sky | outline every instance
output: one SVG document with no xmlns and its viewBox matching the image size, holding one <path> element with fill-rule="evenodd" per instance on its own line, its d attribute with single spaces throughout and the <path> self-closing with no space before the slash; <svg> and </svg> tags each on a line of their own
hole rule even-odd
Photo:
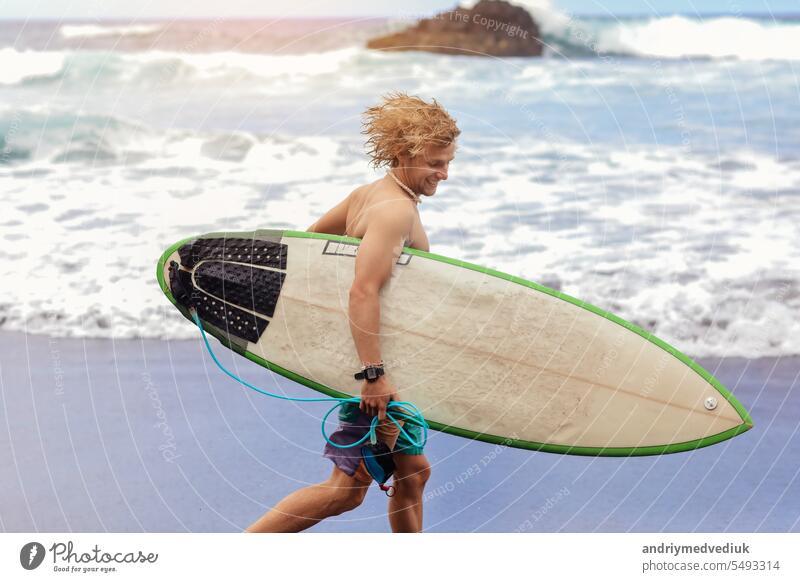
<svg viewBox="0 0 800 582">
<path fill-rule="evenodd" d="M 140 0 L 136 3 L 129 0 L 0 0 L 0 18 L 71 18 L 75 19 L 96 18 L 137 18 L 182 17 L 187 18 L 248 16 L 252 17 L 289 16 L 307 17 L 342 16 L 340 17 L 395 15 L 401 5 L 403 14 L 430 14 L 451 8 L 456 4 L 456 0 L 297 0 L 293 2 L 282 0 L 157 0 Z M 550 0 L 524 0 L 517 3 L 533 2 L 552 5 L 561 11 L 576 15 L 589 14 L 621 15 L 638 14 L 756 13 L 800 14 L 800 0 Z"/>
</svg>

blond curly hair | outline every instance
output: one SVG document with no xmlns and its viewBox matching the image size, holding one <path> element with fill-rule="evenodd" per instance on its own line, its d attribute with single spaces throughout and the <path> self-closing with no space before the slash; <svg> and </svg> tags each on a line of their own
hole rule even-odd
<svg viewBox="0 0 800 582">
<path fill-rule="evenodd" d="M 362 133 L 368 136 L 366 143 L 371 160 L 370 165 L 376 168 L 383 166 L 395 166 L 399 155 L 406 154 L 413 157 L 423 152 L 427 145 L 445 147 L 453 143 L 460 133 L 455 121 L 435 99 L 428 103 L 420 98 L 401 92 L 397 92 L 384 95 L 383 103 L 365 110 Z"/>
</svg>

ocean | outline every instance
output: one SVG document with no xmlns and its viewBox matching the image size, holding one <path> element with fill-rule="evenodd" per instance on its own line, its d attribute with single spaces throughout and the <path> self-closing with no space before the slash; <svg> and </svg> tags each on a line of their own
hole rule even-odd
<svg viewBox="0 0 800 582">
<path fill-rule="evenodd" d="M 153 280 L 154 260 L 173 241 L 205 231 L 286 228 L 303 230 L 356 186 L 381 176 L 367 167 L 359 114 L 388 91 L 401 90 L 440 101 L 456 117 L 463 132 L 449 181 L 421 209 L 433 251 L 499 269 L 554 287 L 618 314 L 695 356 L 755 356 L 800 354 L 800 255 L 797 224 L 800 217 L 800 137 L 797 62 L 800 57 L 800 21 L 794 18 L 670 17 L 647 20 L 573 20 L 551 13 L 540 18 L 547 48 L 544 58 L 482 58 L 368 51 L 365 39 L 408 23 L 402 19 L 122 22 L 0 22 L 0 187 L 4 207 L 0 278 L 13 281 L 0 301 L 2 329 L 78 337 L 186 338 L 196 331 L 177 321 Z"/>
</svg>

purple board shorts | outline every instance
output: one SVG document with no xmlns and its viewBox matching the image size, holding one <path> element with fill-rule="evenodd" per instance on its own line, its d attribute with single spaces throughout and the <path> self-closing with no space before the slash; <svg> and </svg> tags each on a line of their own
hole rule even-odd
<svg viewBox="0 0 800 582">
<path fill-rule="evenodd" d="M 338 444 L 351 444 L 361 439 L 368 432 L 372 418 L 365 413 L 355 404 L 348 403 L 340 407 L 339 414 L 340 424 L 338 429 L 329 435 L 329 439 Z M 359 446 L 348 448 L 338 448 L 326 442 L 323 455 L 334 463 L 341 470 L 349 476 L 353 477 L 362 459 Z M 424 454 L 423 447 L 414 446 L 401 432 L 398 438 L 393 452 L 410 455 L 419 455 Z M 419 442 L 421 435 L 421 428 L 407 421 L 403 427 L 415 441 Z"/>
</svg>

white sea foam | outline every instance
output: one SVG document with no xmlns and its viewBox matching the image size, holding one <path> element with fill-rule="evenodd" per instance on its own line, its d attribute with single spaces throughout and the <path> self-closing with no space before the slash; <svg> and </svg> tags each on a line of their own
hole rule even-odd
<svg viewBox="0 0 800 582">
<path fill-rule="evenodd" d="M 673 58 L 695 56 L 717 58 L 732 57 L 749 60 L 783 59 L 800 60 L 800 24 L 795 22 L 781 24 L 736 17 L 720 17 L 700 20 L 679 16 L 651 19 L 645 22 L 621 22 L 600 32 L 597 47 L 602 52 L 619 52 L 631 54 Z"/>
<path fill-rule="evenodd" d="M 291 83 L 340 72 L 365 54 L 365 48 L 351 47 L 343 49 L 318 53 L 308 53 L 300 55 L 270 55 L 229 52 L 205 53 L 184 53 L 165 51 L 118 53 L 104 51 L 72 50 L 37 52 L 33 51 L 18 51 L 13 48 L 0 49 L 0 85 L 13 85 L 40 79 L 60 80 L 56 77 L 66 72 L 69 76 L 60 81 L 66 89 L 83 87 L 87 81 L 96 87 L 126 83 L 157 85 L 184 84 L 190 82 L 207 82 L 221 84 L 273 81 L 283 79 L 283 90 L 291 89 Z"/>
<path fill-rule="evenodd" d="M 18 51 L 13 48 L 2 48 L 0 52 L 0 85 L 12 85 L 25 81 L 55 75 L 63 69 L 66 57 L 65 53 L 59 52 Z"/>
<path fill-rule="evenodd" d="M 153 34 L 158 32 L 162 28 L 162 24 L 142 24 L 120 25 L 78 24 L 62 25 L 60 29 L 60 35 L 67 39 L 82 38 L 93 38 L 111 36 L 137 36 Z"/>
<path fill-rule="evenodd" d="M 265 79 L 271 79 L 282 76 L 291 77 L 307 77 L 335 72 L 363 50 L 355 47 L 348 48 L 320 53 L 308 53 L 300 55 L 272 55 L 231 52 L 190 54 L 161 51 L 149 51 L 145 53 L 131 53 L 121 56 L 122 60 L 129 69 L 128 79 L 140 75 L 144 67 L 161 64 L 178 71 L 181 67 L 188 69 L 191 75 L 201 80 L 245 75 Z"/>
<path fill-rule="evenodd" d="M 536 140 L 471 140 L 462 148 L 463 160 L 433 198 L 425 201 L 421 210 L 436 251 L 550 284 L 637 323 L 691 355 L 777 355 L 797 352 L 798 318 L 790 315 L 800 308 L 800 274 L 790 266 L 800 263 L 795 237 L 799 208 L 783 198 L 784 213 L 775 212 L 778 201 L 756 197 L 738 180 L 757 168 L 778 168 L 788 182 L 800 185 L 800 168 L 749 151 L 727 152 L 730 169 L 720 175 L 713 155 L 688 155 L 680 148 L 633 148 L 618 152 L 571 142 L 543 144 Z M 320 137 L 266 137 L 241 132 L 227 136 L 175 130 L 163 136 L 141 129 L 124 147 L 152 154 L 136 163 L 110 166 L 30 163 L 47 173 L 26 179 L 10 177 L 20 168 L 0 171 L 6 208 L 0 278 L 17 281 L 3 299 L 4 328 L 77 336 L 150 337 L 191 337 L 196 331 L 175 317 L 154 282 L 153 262 L 168 245 L 185 236 L 215 230 L 241 230 L 268 227 L 303 229 L 358 184 L 377 178 L 358 153 L 359 143 Z M 236 162 L 204 153 L 204 145 L 234 140 L 251 144 L 245 156 Z M 598 173 L 592 164 L 565 163 L 544 173 L 554 150 L 566 158 L 588 160 L 615 171 Z M 475 152 L 494 163 L 486 169 L 467 162 Z M 549 171 L 558 173 L 558 182 L 547 180 Z"/>
</svg>

